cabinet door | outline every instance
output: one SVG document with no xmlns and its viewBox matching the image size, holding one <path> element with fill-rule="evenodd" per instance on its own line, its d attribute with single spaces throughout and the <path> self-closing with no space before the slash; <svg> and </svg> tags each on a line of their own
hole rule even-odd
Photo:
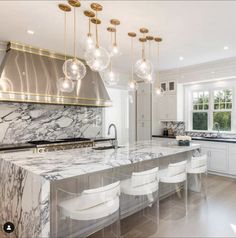
<svg viewBox="0 0 236 238">
<path fill-rule="evenodd" d="M 137 140 L 150 140 L 151 138 L 151 134 L 150 121 L 138 121 L 137 126 Z"/>
<path fill-rule="evenodd" d="M 208 170 L 211 170 L 210 163 L 211 158 L 210 155 L 210 148 L 206 147 L 202 147 L 202 145 L 200 151 L 201 149 L 201 155 L 207 155 L 207 164 Z"/>
<path fill-rule="evenodd" d="M 151 120 L 151 98 L 150 94 L 144 94 L 142 95 L 138 95 L 137 98 L 137 120 Z"/>
<path fill-rule="evenodd" d="M 229 154 L 228 152 L 229 160 L 229 173 L 233 175 L 236 175 L 236 144 L 230 144 L 229 147 Z"/>
<path fill-rule="evenodd" d="M 225 149 L 221 149 L 211 148 L 210 151 L 210 163 L 209 170 L 218 172 L 222 172 L 227 173 L 228 169 L 227 154 L 227 150 Z"/>
</svg>

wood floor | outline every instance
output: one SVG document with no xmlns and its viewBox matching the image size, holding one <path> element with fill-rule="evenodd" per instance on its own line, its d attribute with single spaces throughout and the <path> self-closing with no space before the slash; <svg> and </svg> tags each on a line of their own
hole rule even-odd
<svg viewBox="0 0 236 238">
<path fill-rule="evenodd" d="M 191 193 L 189 194 L 188 205 L 188 211 L 186 216 L 182 215 L 178 217 L 167 218 L 160 216 L 159 223 L 158 225 L 151 221 L 133 222 L 131 220 L 127 221 L 124 221 L 127 227 L 128 221 L 132 228 L 127 233 L 123 234 L 122 238 L 146 238 L 169 237 L 236 237 L 236 180 L 234 179 L 211 175 L 208 175 L 207 184 L 207 199 L 200 197 L 199 194 Z M 160 212 L 168 205 L 168 201 L 164 201 L 160 202 Z M 173 215 L 175 213 L 171 211 Z"/>
</svg>

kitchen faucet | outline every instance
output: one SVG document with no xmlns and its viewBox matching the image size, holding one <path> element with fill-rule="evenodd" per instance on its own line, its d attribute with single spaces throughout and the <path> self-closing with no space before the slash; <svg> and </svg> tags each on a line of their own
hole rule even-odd
<svg viewBox="0 0 236 238">
<path fill-rule="evenodd" d="M 217 130 L 218 130 L 217 135 L 217 137 L 221 137 L 220 128 L 220 126 L 218 122 L 215 122 L 214 125 Z"/>
<path fill-rule="evenodd" d="M 112 127 L 114 128 L 115 132 L 115 140 L 111 140 L 112 147 L 113 146 L 114 146 L 116 150 L 118 148 L 117 133 L 117 129 L 115 125 L 115 123 L 114 125 L 113 123 L 109 125 L 108 131 L 108 135 L 110 135 L 110 131 Z"/>
</svg>

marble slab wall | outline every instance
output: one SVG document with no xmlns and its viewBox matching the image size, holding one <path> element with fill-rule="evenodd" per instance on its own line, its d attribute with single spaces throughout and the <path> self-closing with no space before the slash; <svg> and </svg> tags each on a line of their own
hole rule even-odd
<svg viewBox="0 0 236 238">
<path fill-rule="evenodd" d="M 102 108 L 83 107 L 75 106 L 48 105 L 40 104 L 11 103 L 0 103 L 0 143 L 6 144 L 9 143 L 22 143 L 34 140 L 51 140 L 75 137 L 94 137 L 101 136 L 102 132 Z"/>
</svg>

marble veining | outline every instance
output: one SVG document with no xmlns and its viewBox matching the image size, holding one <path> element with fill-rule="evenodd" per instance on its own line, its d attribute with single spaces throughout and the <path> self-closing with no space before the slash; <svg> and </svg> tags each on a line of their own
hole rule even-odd
<svg viewBox="0 0 236 238">
<path fill-rule="evenodd" d="M 63 151 L 48 152 L 37 154 L 30 151 L 6 154 L 0 155 L 0 158 L 6 160 L 35 174 L 39 175 L 48 180 L 58 180 L 75 176 L 112 168 L 119 166 L 138 162 L 175 154 L 197 149 L 200 146 L 193 144 L 188 147 L 180 147 L 176 145 L 167 145 L 155 140 L 150 141 L 143 141 L 128 145 L 128 144 L 123 147 L 116 150 L 108 150 L 102 151 L 94 150 L 91 148 L 76 149 Z"/>
<path fill-rule="evenodd" d="M 22 143 L 34 140 L 51 140 L 74 137 L 98 137 L 102 135 L 102 108 L 71 106 L 50 105 L 19 103 L 0 103 L 0 143 L 5 144 Z"/>
</svg>

